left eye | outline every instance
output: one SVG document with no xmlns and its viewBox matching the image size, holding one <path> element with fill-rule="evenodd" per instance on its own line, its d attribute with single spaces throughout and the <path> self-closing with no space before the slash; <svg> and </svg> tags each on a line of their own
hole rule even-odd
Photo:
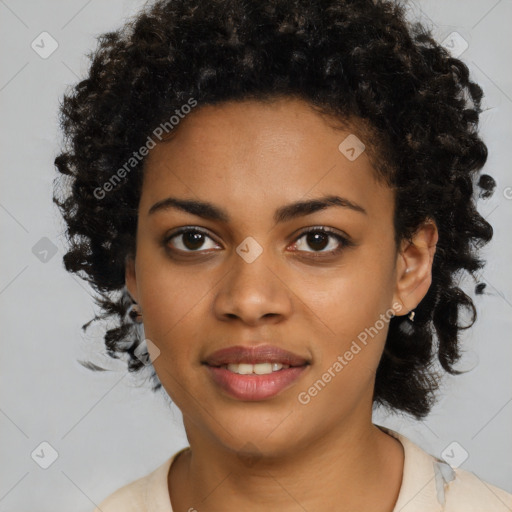
<svg viewBox="0 0 512 512">
<path fill-rule="evenodd" d="M 307 245 L 316 250 L 304 252 L 311 252 L 315 253 L 322 252 L 333 254 L 338 252 L 344 247 L 350 245 L 350 243 L 348 239 L 341 235 L 325 228 L 316 228 L 303 232 L 298 238 L 294 245 L 299 249 L 307 244 Z M 335 242 L 329 244 L 329 239 Z M 300 241 L 304 238 L 304 242 Z"/>
</svg>

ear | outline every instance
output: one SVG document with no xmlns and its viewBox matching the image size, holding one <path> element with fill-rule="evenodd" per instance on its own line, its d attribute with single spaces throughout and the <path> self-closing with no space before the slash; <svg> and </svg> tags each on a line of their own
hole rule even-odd
<svg viewBox="0 0 512 512">
<path fill-rule="evenodd" d="M 393 308 L 397 316 L 406 315 L 418 305 L 427 293 L 432 281 L 432 266 L 438 240 L 438 231 L 435 222 L 431 219 L 426 219 L 413 235 L 411 240 L 403 240 L 397 259 L 396 286 L 393 301 Z"/>
<path fill-rule="evenodd" d="M 125 259 L 125 284 L 126 288 L 134 301 L 138 303 L 137 283 L 136 278 L 135 261 L 133 255 L 127 255 Z"/>
</svg>

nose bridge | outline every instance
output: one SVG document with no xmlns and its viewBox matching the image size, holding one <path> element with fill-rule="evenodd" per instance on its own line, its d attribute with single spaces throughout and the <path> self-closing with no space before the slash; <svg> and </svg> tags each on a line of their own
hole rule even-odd
<svg viewBox="0 0 512 512">
<path fill-rule="evenodd" d="M 247 322 L 255 322 L 265 316 L 283 315 L 288 313 L 290 309 L 290 299 L 285 285 L 278 277 L 271 250 L 266 248 L 255 239 L 251 237 L 247 237 L 238 245 L 229 262 L 230 268 L 228 273 L 223 280 L 215 300 L 215 313 L 224 317 L 234 315 Z"/>
</svg>

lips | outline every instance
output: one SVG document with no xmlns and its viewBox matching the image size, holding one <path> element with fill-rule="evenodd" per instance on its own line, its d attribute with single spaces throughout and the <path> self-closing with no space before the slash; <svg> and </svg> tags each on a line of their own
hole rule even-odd
<svg viewBox="0 0 512 512">
<path fill-rule="evenodd" d="M 306 358 L 280 348 L 275 346 L 267 345 L 262 345 L 254 347 L 250 347 L 238 345 L 219 350 L 213 353 L 206 358 L 202 363 L 214 367 L 218 367 L 230 364 L 238 364 L 243 363 L 250 364 L 267 363 L 265 362 L 278 363 L 292 367 L 304 366 L 311 363 Z"/>
<path fill-rule="evenodd" d="M 256 401 L 272 399 L 296 383 L 299 378 L 307 373 L 311 362 L 304 357 L 275 346 L 265 345 L 250 347 L 238 345 L 219 350 L 211 354 L 202 362 L 205 366 L 209 376 L 218 389 L 232 398 L 244 401 Z M 231 371 L 227 365 L 244 363 L 254 365 L 261 363 L 280 363 L 284 367 L 270 373 L 258 374 L 253 373 L 247 374 L 241 374 Z"/>
</svg>

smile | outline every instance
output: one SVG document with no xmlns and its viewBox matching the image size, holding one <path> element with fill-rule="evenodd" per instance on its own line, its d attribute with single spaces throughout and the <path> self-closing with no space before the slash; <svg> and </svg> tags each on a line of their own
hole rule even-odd
<svg viewBox="0 0 512 512">
<path fill-rule="evenodd" d="M 278 363 L 263 363 L 259 364 L 230 364 L 226 366 L 217 367 L 205 365 L 213 382 L 216 386 L 233 398 L 244 401 L 258 401 L 273 398 L 294 384 L 303 374 L 308 369 L 309 365 L 305 365 L 292 367 L 285 367 Z"/>
<path fill-rule="evenodd" d="M 289 368 L 289 365 L 285 365 L 280 363 L 262 362 L 264 363 L 251 364 L 247 364 L 243 363 L 239 364 L 228 364 L 221 367 L 226 368 L 230 371 L 238 374 L 247 375 L 253 374 L 262 375 L 268 374 L 285 369 Z"/>
</svg>

